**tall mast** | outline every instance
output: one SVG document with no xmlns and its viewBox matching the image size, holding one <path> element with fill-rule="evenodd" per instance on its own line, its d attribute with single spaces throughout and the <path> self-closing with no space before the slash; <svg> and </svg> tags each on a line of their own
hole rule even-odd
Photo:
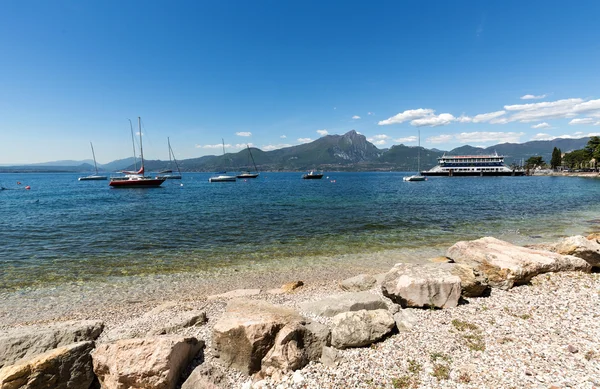
<svg viewBox="0 0 600 389">
<path fill-rule="evenodd" d="M 420 175 L 420 128 L 418 131 L 418 170 L 417 175 Z"/>
<path fill-rule="evenodd" d="M 90 142 L 91 147 L 93 156 L 94 162 L 95 167 L 96 175 L 98 174 L 97 163 L 96 165 L 95 155 L 93 147 L 92 142 Z"/>
<path fill-rule="evenodd" d="M 132 145 L 134 160 L 134 170 L 137 170 L 137 162 L 135 146 L 134 134 L 131 120 L 129 118 L 130 126 L 132 141 Z"/>
<path fill-rule="evenodd" d="M 170 145 L 170 140 L 168 136 L 169 155 L 170 159 L 171 162 L 171 155 L 173 160 L 173 161 L 175 164 L 179 174 L 181 174 L 181 172 L 174 154 Z"/>
<path fill-rule="evenodd" d="M 225 155 L 225 153 L 224 140 L 222 137 L 222 145 L 223 151 L 223 155 Z"/>
<path fill-rule="evenodd" d="M 144 165 L 143 151 L 142 140 L 142 136 L 141 121 L 141 117 L 138 117 L 138 125 L 140 136 L 140 144 L 141 162 L 141 168 L 143 171 Z"/>
<path fill-rule="evenodd" d="M 250 156 L 252 160 L 256 172 L 258 171 L 253 157 L 249 147 L 247 144 L 247 146 L 249 153 Z"/>
</svg>

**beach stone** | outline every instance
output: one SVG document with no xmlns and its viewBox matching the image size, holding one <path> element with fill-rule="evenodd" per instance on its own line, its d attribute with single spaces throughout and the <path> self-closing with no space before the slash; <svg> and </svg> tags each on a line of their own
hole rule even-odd
<svg viewBox="0 0 600 389">
<path fill-rule="evenodd" d="M 36 389 L 89 389 L 94 379 L 94 374 L 92 368 L 92 361 L 90 353 L 94 347 L 94 341 L 86 341 L 63 346 L 35 356 L 30 359 L 24 359 L 13 365 L 3 367 L 0 371 L 0 389 L 15 389 L 19 388 Z"/>
<path fill-rule="evenodd" d="M 274 344 L 277 334 L 285 325 L 298 322 L 303 324 L 305 319 L 295 311 L 289 308 L 268 303 L 264 301 L 244 299 L 236 299 L 229 302 L 225 312 L 214 326 L 212 338 L 215 351 L 223 364 L 228 367 L 233 367 L 249 375 L 261 370 L 261 362 Z"/>
<path fill-rule="evenodd" d="M 448 249 L 447 256 L 451 258 L 456 262 L 465 264 L 473 268 L 475 272 L 485 277 L 489 286 L 507 290 L 514 286 L 527 283 L 536 275 L 548 272 L 569 271 L 578 271 L 591 272 L 591 266 L 582 259 L 572 256 L 541 250 L 522 247 L 491 237 L 486 237 L 475 240 L 458 242 Z"/>
<path fill-rule="evenodd" d="M 589 234 L 586 238 L 589 240 L 594 240 L 600 243 L 600 232 L 596 232 Z"/>
<path fill-rule="evenodd" d="M 227 299 L 247 297 L 258 295 L 261 293 L 261 289 L 239 289 L 233 290 L 225 293 L 214 295 L 208 296 L 206 300 L 210 301 L 218 299 Z"/>
<path fill-rule="evenodd" d="M 407 309 L 401 309 L 392 315 L 397 328 L 399 332 L 410 332 L 415 326 L 418 322 L 418 318 L 416 316 L 411 310 Z"/>
<path fill-rule="evenodd" d="M 93 367 L 101 385 L 102 389 L 135 389 L 139 388 L 172 389 L 176 387 L 181 373 L 204 347 L 204 342 L 192 337 L 170 336 L 153 337 L 118 340 L 114 342 L 100 345 L 92 352 Z"/>
<path fill-rule="evenodd" d="M 309 361 L 317 361 L 320 359 L 323 348 L 331 344 L 331 330 L 325 325 L 315 321 L 312 321 L 305 324 L 306 331 L 304 341 L 304 345 L 306 352 Z"/>
<path fill-rule="evenodd" d="M 395 325 L 394 319 L 388 311 L 383 309 L 377 310 L 364 310 L 341 313 L 332 318 L 332 336 L 331 343 L 334 348 L 343 349 L 350 347 L 360 347 L 368 345 L 377 341 L 392 331 Z"/>
<path fill-rule="evenodd" d="M 262 376 L 272 376 L 276 374 L 281 375 L 299 369 L 305 366 L 309 361 L 306 351 L 303 346 L 306 332 L 306 328 L 299 322 L 293 322 L 285 325 L 277 334 L 273 346 L 261 361 L 261 370 Z"/>
<path fill-rule="evenodd" d="M 332 347 L 325 346 L 327 347 L 323 347 L 322 353 L 320 361 L 323 365 L 333 368 L 338 365 L 342 358 L 338 350 Z"/>
<path fill-rule="evenodd" d="M 224 374 L 208 362 L 205 362 L 195 368 L 190 375 L 182 385 L 180 389 L 225 389 L 222 386 L 224 378 Z"/>
<path fill-rule="evenodd" d="M 475 270 L 468 265 L 457 263 L 440 263 L 441 268 L 449 270 L 450 273 L 457 276 L 461 279 L 461 294 L 465 297 L 478 297 L 489 291 L 489 286 L 485 277 L 475 272 Z"/>
<path fill-rule="evenodd" d="M 600 244 L 597 239 L 588 239 L 579 235 L 577 236 L 573 236 L 562 239 L 555 244 L 552 251 L 556 252 L 563 255 L 571 255 L 583 259 L 594 267 L 600 267 Z"/>
<path fill-rule="evenodd" d="M 345 291 L 356 292 L 364 291 L 372 288 L 376 285 L 377 281 L 374 276 L 365 274 L 361 274 L 354 277 L 349 278 L 344 280 L 339 283 L 340 288 Z"/>
<path fill-rule="evenodd" d="M 187 316 L 180 319 L 176 320 L 169 324 L 152 330 L 148 332 L 148 336 L 157 335 L 172 334 L 184 328 L 195 326 L 203 325 L 208 321 L 206 313 L 202 311 L 194 312 L 187 314 Z"/>
<path fill-rule="evenodd" d="M 282 285 L 281 288 L 285 293 L 289 293 L 303 286 L 305 282 L 301 281 L 294 281 Z"/>
<path fill-rule="evenodd" d="M 422 264 L 416 264 L 398 263 L 387 274 L 382 287 L 383 295 L 387 297 L 404 308 L 408 307 L 421 308 L 425 307 L 446 308 L 457 307 L 461 292 L 461 279 L 442 266 L 443 264 L 432 263 Z"/>
<path fill-rule="evenodd" d="M 104 323 L 100 321 L 91 321 L 70 321 L 46 325 L 37 325 L 33 326 L 12 328 L 8 330 L 0 332 L 0 368 L 6 365 L 10 365 L 21 359 L 31 357 L 59 347 L 69 345 L 73 343 L 85 341 L 92 341 L 98 339 L 104 328 Z"/>
<path fill-rule="evenodd" d="M 368 291 L 360 292 L 346 293 L 329 297 L 318 301 L 311 302 L 307 302 L 300 304 L 301 311 L 307 312 L 319 316 L 333 317 L 339 313 L 353 311 L 364 310 L 387 309 L 386 303 L 377 295 Z"/>
</svg>

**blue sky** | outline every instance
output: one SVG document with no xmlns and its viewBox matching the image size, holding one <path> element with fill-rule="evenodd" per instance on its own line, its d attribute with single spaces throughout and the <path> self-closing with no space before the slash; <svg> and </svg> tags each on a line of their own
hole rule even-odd
<svg viewBox="0 0 600 389">
<path fill-rule="evenodd" d="M 382 149 L 397 144 L 415 145 L 419 129 L 423 147 L 448 150 L 464 144 L 478 146 L 561 137 L 580 137 L 600 132 L 600 3 L 596 1 L 561 2 L 547 1 L 389 1 L 177 1 L 0 1 L 0 164 L 30 163 L 68 159 L 90 159 L 89 140 L 93 143 L 100 164 L 131 155 L 129 119 L 142 118 L 146 158 L 168 159 L 167 136 L 178 159 L 221 153 L 221 137 L 230 153 L 250 144 L 265 150 L 300 144 L 327 134 L 342 134 L 355 128 Z"/>
</svg>

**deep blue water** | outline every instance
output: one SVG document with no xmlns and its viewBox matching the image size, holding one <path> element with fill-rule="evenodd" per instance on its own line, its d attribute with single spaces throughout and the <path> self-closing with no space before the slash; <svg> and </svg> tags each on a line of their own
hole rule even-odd
<svg viewBox="0 0 600 389">
<path fill-rule="evenodd" d="M 226 183 L 208 183 L 209 173 L 184 174 L 183 180 L 166 181 L 160 189 L 110 189 L 107 181 L 78 181 L 76 174 L 0 174 L 0 186 L 17 189 L 30 184 L 31 190 L 0 190 L 0 289 L 101 278 L 111 276 L 191 271 L 247 261 L 265 261 L 307 256 L 344 254 L 410 247 L 444 245 L 460 240 L 490 235 L 498 237 L 551 237 L 567 233 L 574 227 L 594 228 L 600 194 L 600 180 L 569 177 L 434 177 L 425 182 L 402 182 L 402 173 L 326 173 L 324 180 L 301 180 L 301 173 L 263 173 L 259 179 Z"/>
</svg>

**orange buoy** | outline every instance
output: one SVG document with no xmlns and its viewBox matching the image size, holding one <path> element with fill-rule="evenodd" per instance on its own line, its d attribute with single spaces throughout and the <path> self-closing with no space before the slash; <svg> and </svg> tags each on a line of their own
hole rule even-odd
<svg viewBox="0 0 600 389">
<path fill-rule="evenodd" d="M 31 189 L 29 185 L 25 187 L 26 190 L 30 190 Z"/>
<path fill-rule="evenodd" d="M 21 182 L 17 181 L 17 185 L 21 185 Z"/>
</svg>

